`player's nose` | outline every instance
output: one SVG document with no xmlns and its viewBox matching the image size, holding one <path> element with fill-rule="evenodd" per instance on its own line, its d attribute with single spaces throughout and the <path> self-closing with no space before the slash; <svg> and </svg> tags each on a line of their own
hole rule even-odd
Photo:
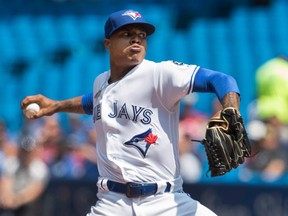
<svg viewBox="0 0 288 216">
<path fill-rule="evenodd" d="M 130 42 L 131 44 L 138 43 L 136 44 L 141 44 L 141 40 L 139 36 L 137 35 L 135 35 L 131 38 Z"/>
</svg>

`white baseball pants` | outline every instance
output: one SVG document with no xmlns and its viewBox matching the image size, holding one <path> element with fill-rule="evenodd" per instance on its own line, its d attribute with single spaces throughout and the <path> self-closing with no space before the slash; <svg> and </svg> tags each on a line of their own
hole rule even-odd
<svg viewBox="0 0 288 216">
<path fill-rule="evenodd" d="M 85 216 L 149 216 L 217 216 L 217 215 L 199 202 L 193 199 L 187 194 L 183 192 L 178 192 L 158 194 L 146 197 L 132 198 L 127 198 L 125 195 L 109 191 L 107 192 L 99 191 L 97 195 L 99 199 L 96 204 L 97 205 L 91 207 L 91 212 Z"/>
</svg>

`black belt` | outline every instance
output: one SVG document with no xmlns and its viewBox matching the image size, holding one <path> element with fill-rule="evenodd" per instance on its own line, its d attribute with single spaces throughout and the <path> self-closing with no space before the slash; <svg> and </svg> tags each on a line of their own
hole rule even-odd
<svg viewBox="0 0 288 216">
<path fill-rule="evenodd" d="M 158 187 L 156 183 L 139 183 L 131 182 L 124 184 L 108 180 L 107 182 L 107 186 L 109 190 L 115 192 L 125 194 L 129 198 L 134 198 L 143 196 L 147 196 L 151 195 L 156 194 Z M 171 186 L 171 185 L 168 181 L 164 192 L 170 192 Z"/>
</svg>

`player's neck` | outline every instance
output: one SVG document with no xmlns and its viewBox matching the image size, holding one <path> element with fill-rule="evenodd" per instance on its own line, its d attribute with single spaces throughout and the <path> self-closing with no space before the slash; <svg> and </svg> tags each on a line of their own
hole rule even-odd
<svg viewBox="0 0 288 216">
<path fill-rule="evenodd" d="M 111 64 L 110 73 L 110 77 L 108 81 L 109 85 L 110 84 L 117 81 L 121 80 L 127 73 L 137 65 L 132 66 L 128 66 L 124 67 L 114 66 L 114 68 Z"/>
</svg>

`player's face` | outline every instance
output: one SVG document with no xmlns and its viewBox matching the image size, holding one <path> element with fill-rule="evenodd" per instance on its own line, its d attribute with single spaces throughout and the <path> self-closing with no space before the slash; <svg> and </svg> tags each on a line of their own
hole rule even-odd
<svg viewBox="0 0 288 216">
<path fill-rule="evenodd" d="M 147 36 L 145 30 L 140 27 L 136 25 L 129 25 L 125 26 L 113 33 L 110 39 L 105 39 L 105 45 L 107 49 L 110 53 L 110 60 L 115 64 L 119 65 L 119 64 L 123 65 L 132 66 L 141 63 L 144 58 L 146 54 L 147 41 L 146 38 Z"/>
</svg>

